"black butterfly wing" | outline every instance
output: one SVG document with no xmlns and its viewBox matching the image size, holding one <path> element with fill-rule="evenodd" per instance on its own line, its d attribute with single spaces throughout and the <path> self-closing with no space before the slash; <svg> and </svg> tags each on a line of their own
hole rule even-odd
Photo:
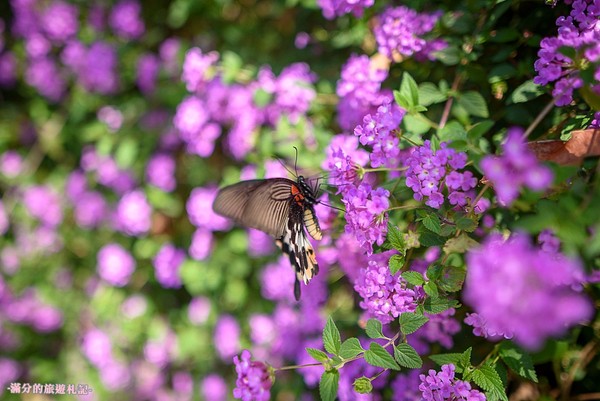
<svg viewBox="0 0 600 401">
<path fill-rule="evenodd" d="M 238 224 L 257 229 L 278 238 L 282 237 L 286 229 L 286 223 L 289 217 L 292 194 L 291 190 L 294 182 L 285 178 L 275 178 L 271 179 L 244 181 L 222 188 L 213 202 L 213 210 L 217 213 L 233 220 Z"/>
</svg>

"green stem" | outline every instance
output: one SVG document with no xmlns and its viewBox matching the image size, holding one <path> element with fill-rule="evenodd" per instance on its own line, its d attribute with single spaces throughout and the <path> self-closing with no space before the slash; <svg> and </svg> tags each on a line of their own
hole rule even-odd
<svg viewBox="0 0 600 401">
<path fill-rule="evenodd" d="M 274 368 L 275 371 L 279 371 L 292 370 L 307 367 L 317 366 L 321 366 L 324 364 L 320 363 L 313 363 L 309 364 L 299 365 L 294 365 L 286 366 L 278 368 Z"/>
<path fill-rule="evenodd" d="M 540 113 L 529 126 L 523 135 L 523 138 L 526 139 L 532 132 L 537 126 L 546 116 L 554 107 L 554 105 L 555 99 L 553 98 L 544 108 Z"/>
</svg>

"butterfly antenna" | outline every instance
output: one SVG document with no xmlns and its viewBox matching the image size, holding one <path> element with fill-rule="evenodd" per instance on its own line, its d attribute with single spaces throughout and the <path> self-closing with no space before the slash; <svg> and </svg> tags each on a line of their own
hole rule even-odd
<svg viewBox="0 0 600 401">
<path fill-rule="evenodd" d="M 297 174 L 296 174 L 286 166 L 286 164 L 279 158 L 274 155 L 273 154 L 273 158 L 275 158 L 292 176 L 297 177 Z"/>
<path fill-rule="evenodd" d="M 296 174 L 296 177 L 298 177 L 297 165 L 298 157 L 298 150 L 296 146 L 293 146 L 293 147 L 295 150 L 295 161 L 294 166 Z"/>
<path fill-rule="evenodd" d="M 346 211 L 346 210 L 330 204 L 319 201 L 319 204 L 323 204 L 322 205 L 345 213 Z"/>
</svg>

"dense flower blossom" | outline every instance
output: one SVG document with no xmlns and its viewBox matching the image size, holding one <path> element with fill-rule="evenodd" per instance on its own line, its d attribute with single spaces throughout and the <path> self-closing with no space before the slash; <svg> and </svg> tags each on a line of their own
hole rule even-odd
<svg viewBox="0 0 600 401">
<path fill-rule="evenodd" d="M 165 288 L 180 288 L 182 284 L 179 272 L 181 265 L 184 261 L 186 256 L 185 251 L 177 248 L 171 244 L 165 244 L 159 251 L 153 259 L 153 263 L 155 270 L 155 275 L 158 282 Z"/>
<path fill-rule="evenodd" d="M 81 345 L 83 353 L 90 362 L 96 366 L 102 366 L 112 358 L 112 345 L 109 336 L 104 332 L 98 329 L 91 329 L 84 334 Z"/>
<path fill-rule="evenodd" d="M 50 39 L 60 43 L 64 42 L 75 35 L 78 31 L 78 8 L 74 5 L 68 4 L 62 1 L 54 1 L 45 9 L 41 18 L 41 22 L 42 28 Z"/>
<path fill-rule="evenodd" d="M 295 278 L 287 256 L 281 256 L 277 262 L 268 264 L 266 265 L 261 274 L 261 294 L 266 299 L 274 301 L 283 301 L 292 302 L 293 298 L 293 289 Z"/>
<path fill-rule="evenodd" d="M 480 315 L 476 313 L 467 313 L 463 323 L 473 327 L 473 335 L 481 337 L 486 338 L 492 341 L 496 341 L 500 340 L 505 337 L 508 338 L 512 338 L 512 333 L 499 333 L 495 332 L 493 328 L 488 326 L 487 320 Z"/>
<path fill-rule="evenodd" d="M 178 130 L 181 138 L 187 145 L 187 150 L 191 153 L 198 154 L 199 156 L 206 157 L 211 155 L 214 149 L 214 141 L 221 135 L 221 130 L 219 126 L 213 123 L 209 123 L 209 117 L 206 106 L 203 100 L 196 96 L 190 96 L 180 103 L 178 107 L 173 121 L 175 126 Z"/>
<path fill-rule="evenodd" d="M 381 94 L 381 84 L 387 77 L 388 71 L 375 65 L 366 55 L 352 55 L 342 68 L 341 77 L 337 84 L 336 92 L 340 99 L 338 106 L 338 121 L 343 130 L 352 130 L 356 125 L 360 124 L 362 119 L 366 114 L 375 112 L 376 108 L 386 100 L 391 101 L 391 96 Z"/>
<path fill-rule="evenodd" d="M 364 9 L 369 8 L 374 4 L 375 0 L 317 0 L 317 4 L 322 10 L 324 18 L 331 19 L 346 14 L 351 13 L 358 18 L 362 16 L 364 12 Z"/>
<path fill-rule="evenodd" d="M 100 277 L 109 283 L 115 286 L 121 287 L 127 284 L 131 276 L 135 269 L 135 258 L 121 246 L 112 242 L 102 247 L 98 253 L 97 258 L 97 270 Z"/>
<path fill-rule="evenodd" d="M 125 39 L 137 39 L 145 32 L 145 26 L 143 20 L 140 19 L 141 7 L 140 3 L 136 0 L 121 0 L 112 7 L 110 16 L 109 17 L 109 24 L 117 36 L 119 36 Z"/>
<path fill-rule="evenodd" d="M 547 229 L 541 231 L 538 237 L 538 241 L 543 251 L 548 253 L 555 254 L 559 252 L 561 243 L 559 238 L 555 236 L 554 231 Z"/>
<path fill-rule="evenodd" d="M 176 166 L 174 158 L 170 155 L 162 153 L 159 153 L 150 158 L 146 167 L 146 175 L 148 183 L 167 192 L 170 192 L 174 190 L 176 186 L 175 172 Z"/>
<path fill-rule="evenodd" d="M 449 349 L 453 347 L 453 336 L 461 330 L 460 322 L 456 319 L 454 317 L 456 310 L 451 308 L 438 314 L 426 314 L 424 315 L 430 319 L 427 323 L 410 336 L 412 341 L 421 343 L 425 346 L 436 342 L 442 345 L 444 348 Z M 414 289 L 417 293 L 423 290 L 420 288 Z"/>
<path fill-rule="evenodd" d="M 210 68 L 219 60 L 219 54 L 213 51 L 204 54 L 200 48 L 195 47 L 187 51 L 184 61 L 181 79 L 185 84 L 188 91 L 192 93 L 202 89 L 203 85 L 205 85 L 211 77 Z"/>
<path fill-rule="evenodd" d="M 147 200 L 146 196 L 142 190 L 136 190 L 127 193 L 121 198 L 117 206 L 116 213 L 116 228 L 129 235 L 134 236 L 147 233 L 150 230 L 151 224 L 152 209 Z"/>
<path fill-rule="evenodd" d="M 506 141 L 502 146 L 502 155 L 498 157 L 491 155 L 484 157 L 481 161 L 481 167 L 485 175 L 492 183 L 497 194 L 498 202 L 502 205 L 509 206 L 517 197 L 522 187 L 527 187 L 536 191 L 542 191 L 548 188 L 552 184 L 553 176 L 551 170 L 547 167 L 539 164 L 535 156 L 528 148 L 522 137 L 523 130 L 519 128 L 514 128 L 508 131 Z"/>
<path fill-rule="evenodd" d="M 215 326 L 213 338 L 216 350 L 221 359 L 225 361 L 228 361 L 240 351 L 240 337 L 241 333 L 239 324 L 233 316 L 224 314 L 220 316 Z"/>
<path fill-rule="evenodd" d="M 341 134 L 333 137 L 330 143 L 326 149 L 326 158 L 321 167 L 330 172 L 329 183 L 338 187 L 337 192 L 343 193 L 348 191 L 357 185 L 359 180 L 358 173 L 358 168 L 366 165 L 369 158 L 369 153 L 358 147 L 359 141 L 357 137 Z"/>
<path fill-rule="evenodd" d="M 421 382 L 418 387 L 422 394 L 422 399 L 428 401 L 458 400 L 473 401 L 486 401 L 485 395 L 477 390 L 471 389 L 470 383 L 455 378 L 455 366 L 451 364 L 442 365 L 440 372 L 430 369 L 427 375 L 423 374 L 419 376 Z"/>
<path fill-rule="evenodd" d="M 381 263 L 371 260 L 365 268 L 361 270 L 355 283 L 354 288 L 362 298 L 359 304 L 370 316 L 379 320 L 384 324 L 391 322 L 403 312 L 411 312 L 415 310 L 417 306 L 416 299 L 416 293 L 411 289 L 407 289 L 406 282 L 398 273 L 392 276 L 387 263 Z"/>
<path fill-rule="evenodd" d="M 477 185 L 477 180 L 470 171 L 459 172 L 466 166 L 467 154 L 450 149 L 447 143 L 443 142 L 438 150 L 432 150 L 430 141 L 426 140 L 423 145 L 412 149 L 409 157 L 405 161 L 406 169 L 406 185 L 414 191 L 414 199 L 419 201 L 426 199 L 425 205 L 439 209 L 445 201 L 444 192 L 447 188 L 449 204 L 463 207 L 476 197 L 471 191 Z"/>
<path fill-rule="evenodd" d="M 381 166 L 396 167 L 399 163 L 400 150 L 399 143 L 399 139 L 395 132 L 398 128 L 406 111 L 387 101 L 378 107 L 375 115 L 368 114 L 363 118 L 363 122 L 354 129 L 354 134 L 358 136 L 361 144 L 371 146 L 373 151 L 370 154 L 371 165 L 376 168 Z"/>
<path fill-rule="evenodd" d="M 268 401 L 270 398 L 270 389 L 273 383 L 269 367 L 263 362 L 251 360 L 251 353 L 247 350 L 243 350 L 241 357 L 236 355 L 233 359 L 236 369 L 237 376 L 236 383 L 236 387 L 233 391 L 234 397 L 245 401 Z"/>
<path fill-rule="evenodd" d="M 389 206 L 389 200 L 390 192 L 382 188 L 373 189 L 368 183 L 363 182 L 357 187 L 353 187 L 344 194 L 342 201 L 346 207 L 346 212 L 345 216 L 347 223 L 345 227 L 345 232 L 354 234 L 361 247 L 365 249 L 369 255 L 373 253 L 373 244 L 381 245 L 384 242 L 387 231 L 387 210 Z"/>
<path fill-rule="evenodd" d="M 110 106 L 102 106 L 98 111 L 97 116 L 99 121 L 103 122 L 107 126 L 110 131 L 114 132 L 118 131 L 121 127 L 124 119 L 123 115 L 120 110 L 114 107 Z"/>
<path fill-rule="evenodd" d="M 54 227 L 58 225 L 62 222 L 63 216 L 61 205 L 61 201 L 57 193 L 51 188 L 47 186 L 39 185 L 41 186 L 33 186 L 26 189 L 23 194 L 23 203 L 29 214 L 37 219 L 43 224 L 50 227 Z"/>
<path fill-rule="evenodd" d="M 147 298 L 141 295 L 132 295 L 124 300 L 121 306 L 121 310 L 124 316 L 130 319 L 134 319 L 138 317 L 143 315 L 148 309 L 148 302 Z"/>
<path fill-rule="evenodd" d="M 379 17 L 378 22 L 374 29 L 374 34 L 379 48 L 379 52 L 393 60 L 396 56 L 414 56 L 419 60 L 434 59 L 432 52 L 440 50 L 447 46 L 446 42 L 441 39 L 437 39 L 428 41 L 422 36 L 432 31 L 437 22 L 442 15 L 441 11 L 430 13 L 421 13 L 404 6 L 387 8 Z"/>
<path fill-rule="evenodd" d="M 215 213 L 212 208 L 212 204 L 217 194 L 217 189 L 213 187 L 208 187 L 204 188 L 196 188 L 192 190 L 186 204 L 187 211 L 190 222 L 195 226 L 201 228 L 205 228 L 212 231 L 221 231 L 229 229 L 232 226 L 229 220 Z"/>
<path fill-rule="evenodd" d="M 191 322 L 196 325 L 201 325 L 207 322 L 211 309 L 211 303 L 209 299 L 205 297 L 194 297 L 190 302 L 188 308 L 188 317 Z"/>
<path fill-rule="evenodd" d="M 206 400 L 215 401 L 227 401 L 227 385 L 224 379 L 220 376 L 216 374 L 210 374 L 203 378 L 200 385 L 201 389 L 200 390 L 202 395 Z"/>
<path fill-rule="evenodd" d="M 540 347 L 547 338 L 561 335 L 570 327 L 591 317 L 592 307 L 589 301 L 580 291 L 581 283 L 585 279 L 578 263 L 565 257 L 559 253 L 548 253 L 532 245 L 525 234 L 516 234 L 507 240 L 503 240 L 500 235 L 493 234 L 477 249 L 467 253 L 467 274 L 463 298 L 485 322 L 487 332 L 504 336 L 508 338 L 514 337 L 514 341 L 531 350 Z M 554 306 L 549 314 L 549 304 Z"/>
<path fill-rule="evenodd" d="M 535 84 L 543 85 L 554 83 L 553 95 L 557 106 L 564 106 L 571 103 L 573 90 L 582 87 L 584 82 L 580 76 L 579 70 L 584 68 L 594 72 L 593 76 L 596 83 L 600 80 L 600 23 L 598 19 L 599 9 L 597 0 L 574 0 L 571 4 L 572 8 L 568 17 L 562 16 L 557 19 L 558 33 L 557 37 L 545 37 L 540 43 L 540 49 L 534 67 L 538 74 L 534 79 Z M 574 58 L 563 53 L 562 48 L 567 48 L 571 50 Z M 600 95 L 600 85 L 595 84 L 591 89 Z"/>
<path fill-rule="evenodd" d="M 156 82 L 160 69 L 160 61 L 158 57 L 151 53 L 146 53 L 139 58 L 137 64 L 136 84 L 143 94 L 149 95 L 155 92 Z"/>
<path fill-rule="evenodd" d="M 13 86 L 16 82 L 17 63 L 15 55 L 11 52 L 0 52 L 0 87 L 8 88 Z"/>
<path fill-rule="evenodd" d="M 4 390 L 9 384 L 18 379 L 18 378 L 21 373 L 21 368 L 19 364 L 15 360 L 8 358 L 4 357 L 0 357 L 0 387 L 4 393 Z"/>
<path fill-rule="evenodd" d="M 193 233 L 190 246 L 188 252 L 191 257 L 196 260 L 204 260 L 210 256 L 213 246 L 214 241 L 212 231 L 208 229 L 204 228 L 199 228 Z"/>
<path fill-rule="evenodd" d="M 53 59 L 44 57 L 31 60 L 27 67 L 25 74 L 25 78 L 28 84 L 35 88 L 42 96 L 53 102 L 57 102 L 61 100 L 64 94 L 66 86 L 66 82 L 61 72 Z"/>
<path fill-rule="evenodd" d="M 87 49 L 78 44 L 70 48 L 75 54 L 63 54 L 63 59 L 67 56 L 69 65 L 76 75 L 79 83 L 88 91 L 107 95 L 115 93 L 119 87 L 118 64 L 118 56 L 115 47 L 105 42 L 99 41 L 94 43 Z"/>
<path fill-rule="evenodd" d="M 593 118 L 588 127 L 588 129 L 599 129 L 600 127 L 600 112 L 595 112 Z"/>
</svg>

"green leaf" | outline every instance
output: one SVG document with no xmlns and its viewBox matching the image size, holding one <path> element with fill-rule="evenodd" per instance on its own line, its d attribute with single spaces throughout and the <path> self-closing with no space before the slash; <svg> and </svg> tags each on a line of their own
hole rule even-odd
<svg viewBox="0 0 600 401">
<path fill-rule="evenodd" d="M 425 300 L 424 305 L 425 311 L 429 313 L 436 314 L 440 313 L 448 309 L 452 308 L 456 308 L 459 304 L 457 300 L 453 300 L 449 299 L 435 297 L 435 298 L 430 297 Z"/>
<path fill-rule="evenodd" d="M 423 315 L 411 312 L 405 312 L 400 315 L 399 320 L 401 333 L 405 335 L 412 334 L 425 324 L 429 320 L 430 319 Z"/>
<path fill-rule="evenodd" d="M 388 352 L 384 347 L 377 343 L 373 342 L 370 345 L 369 349 L 365 351 L 364 356 L 365 361 L 369 364 L 373 366 L 390 369 L 400 370 L 400 368 L 392 356 Z"/>
<path fill-rule="evenodd" d="M 464 282 L 466 274 L 466 266 L 463 265 L 457 266 L 443 266 L 442 271 L 442 275 L 439 281 L 437 281 L 438 288 L 446 292 L 456 292 L 462 289 Z"/>
<path fill-rule="evenodd" d="M 486 102 L 482 95 L 478 92 L 474 91 L 467 91 L 469 92 L 462 93 L 457 97 L 457 101 L 469 114 L 473 116 L 485 118 L 489 117 L 489 113 Z"/>
<path fill-rule="evenodd" d="M 473 232 L 478 226 L 478 221 L 477 217 L 471 217 L 462 215 L 455 219 L 455 223 L 457 228 L 463 231 L 469 232 Z"/>
<path fill-rule="evenodd" d="M 366 333 L 369 337 L 374 339 L 381 338 L 386 338 L 386 337 L 382 332 L 382 324 L 379 320 L 375 319 L 370 319 L 367 321 L 366 328 Z"/>
<path fill-rule="evenodd" d="M 432 53 L 435 57 L 437 59 L 444 64 L 450 66 L 458 64 L 460 62 L 462 54 L 461 50 L 455 45 L 451 45 L 441 50 Z"/>
<path fill-rule="evenodd" d="M 472 374 L 472 380 L 485 391 L 487 400 L 492 401 L 501 400 L 508 401 L 508 398 L 500 377 L 494 368 L 488 365 L 484 365 L 475 369 Z"/>
<path fill-rule="evenodd" d="M 458 253 L 464 253 L 471 249 L 476 247 L 479 245 L 478 242 L 471 238 L 465 233 L 461 233 L 458 237 L 451 238 L 444 244 L 443 250 L 445 254 Z"/>
<path fill-rule="evenodd" d="M 461 353 L 458 363 L 457 368 L 460 367 L 463 371 L 471 367 L 471 361 L 472 347 L 468 347 L 463 353 Z"/>
<path fill-rule="evenodd" d="M 431 231 L 427 230 L 419 230 L 419 241 L 421 245 L 426 247 L 439 246 L 443 245 L 447 241 L 443 237 Z"/>
<path fill-rule="evenodd" d="M 531 356 L 511 342 L 505 341 L 500 344 L 499 351 L 499 355 L 509 368 L 520 376 L 537 383 L 538 380 Z"/>
<path fill-rule="evenodd" d="M 412 106 L 410 102 L 410 99 L 401 94 L 399 91 L 393 91 L 394 98 L 397 105 L 404 109 L 408 110 L 412 108 Z"/>
<path fill-rule="evenodd" d="M 336 370 L 331 370 L 323 373 L 319 384 L 319 388 L 320 396 L 322 401 L 334 401 L 337 396 L 339 381 L 339 372 Z"/>
<path fill-rule="evenodd" d="M 468 130 L 467 135 L 468 139 L 473 142 L 481 137 L 491 129 L 494 125 L 494 121 L 488 120 L 484 120 L 474 125 Z"/>
<path fill-rule="evenodd" d="M 243 62 L 240 56 L 233 52 L 229 51 L 225 51 L 222 56 L 222 60 L 221 64 L 223 71 L 223 80 L 227 83 L 233 82 L 237 75 L 241 70 L 243 66 Z"/>
<path fill-rule="evenodd" d="M 545 91 L 543 87 L 534 83 L 533 80 L 528 80 L 523 83 L 516 88 L 511 94 L 509 99 L 511 103 L 521 103 L 529 101 L 536 98 L 545 93 Z"/>
<path fill-rule="evenodd" d="M 398 227 L 388 221 L 388 229 L 387 233 L 386 240 L 392 248 L 389 249 L 395 249 L 403 253 L 406 249 L 406 244 L 403 236 Z"/>
<path fill-rule="evenodd" d="M 400 94 L 409 101 L 411 106 L 415 106 L 419 105 L 419 91 L 416 82 L 413 78 L 409 73 L 405 71 L 402 76 L 402 79 L 400 87 Z"/>
<path fill-rule="evenodd" d="M 349 338 L 342 343 L 340 349 L 340 356 L 345 359 L 349 359 L 354 357 L 358 355 L 364 351 L 358 339 L 353 337 Z"/>
<path fill-rule="evenodd" d="M 430 82 L 423 82 L 419 87 L 419 96 L 420 104 L 426 106 L 433 104 L 442 102 L 447 99 L 447 95 L 441 92 L 438 87 L 434 84 Z"/>
<path fill-rule="evenodd" d="M 405 271 L 407 272 L 403 272 L 401 276 L 410 284 L 415 285 L 420 285 L 418 286 L 424 285 L 425 281 L 422 274 L 418 272 L 414 271 Z"/>
<path fill-rule="evenodd" d="M 448 353 L 444 354 L 440 354 L 430 355 L 427 357 L 440 366 L 448 364 L 452 364 L 456 367 L 456 371 L 461 374 L 462 370 L 462 367 L 459 367 L 459 362 L 461 358 L 462 353 Z"/>
<path fill-rule="evenodd" d="M 404 264 L 405 260 L 404 255 L 397 254 L 393 254 L 389 261 L 389 266 L 390 272 L 393 276 L 394 275 L 399 271 L 401 270 Z"/>
<path fill-rule="evenodd" d="M 139 146 L 138 142 L 131 138 L 125 138 L 119 145 L 116 151 L 115 156 L 115 160 L 118 166 L 124 169 L 129 169 L 134 163 L 137 159 Z"/>
<path fill-rule="evenodd" d="M 430 213 L 421 220 L 424 226 L 429 230 L 437 234 L 441 233 L 441 224 L 439 218 L 436 214 L 432 213 Z"/>
<path fill-rule="evenodd" d="M 399 365 L 403 367 L 414 369 L 422 367 L 423 362 L 421 358 L 413 347 L 406 343 L 399 343 L 394 349 L 394 356 Z"/>
<path fill-rule="evenodd" d="M 321 350 L 313 348 L 306 348 L 307 353 L 314 359 L 319 362 L 326 362 L 330 359 L 329 358 L 327 354 Z"/>
<path fill-rule="evenodd" d="M 439 293 L 437 286 L 434 282 L 430 281 L 428 281 L 423 287 L 425 293 L 431 297 L 436 297 L 440 294 Z"/>
<path fill-rule="evenodd" d="M 437 136 L 440 141 L 448 141 L 452 142 L 462 140 L 467 140 L 467 134 L 465 129 L 463 125 L 457 121 L 453 120 L 448 122 L 445 126 L 437 131 Z"/>
<path fill-rule="evenodd" d="M 323 343 L 326 351 L 332 354 L 337 355 L 339 352 L 341 344 L 341 337 L 338 329 L 330 315 L 327 321 L 326 325 L 323 331 Z"/>
</svg>

